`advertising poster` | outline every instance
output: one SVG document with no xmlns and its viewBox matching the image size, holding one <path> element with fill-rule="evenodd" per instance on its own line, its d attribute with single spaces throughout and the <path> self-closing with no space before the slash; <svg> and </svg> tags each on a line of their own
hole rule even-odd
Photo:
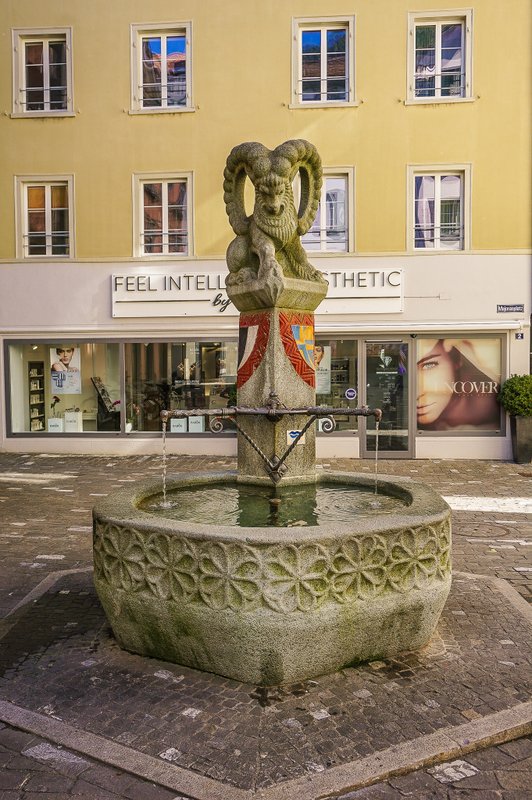
<svg viewBox="0 0 532 800">
<path fill-rule="evenodd" d="M 501 411 L 498 399 L 501 377 L 501 344 L 498 338 L 480 338 L 464 339 L 419 339 L 417 354 L 417 423 L 420 430 L 434 431 L 457 430 L 500 430 Z"/>
<path fill-rule="evenodd" d="M 316 394 L 330 394 L 331 390 L 331 347 L 319 344 L 315 344 L 314 349 L 314 363 L 316 374 Z"/>
<path fill-rule="evenodd" d="M 57 347 L 50 348 L 51 388 L 52 393 L 56 395 L 67 394 L 81 394 L 80 352 L 78 345 L 61 345 Z"/>
</svg>

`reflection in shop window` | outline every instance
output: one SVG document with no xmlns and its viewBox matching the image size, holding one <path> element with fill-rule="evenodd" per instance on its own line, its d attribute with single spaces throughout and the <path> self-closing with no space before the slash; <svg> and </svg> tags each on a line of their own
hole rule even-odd
<svg viewBox="0 0 532 800">
<path fill-rule="evenodd" d="M 84 343 L 67 340 L 58 342 L 10 344 L 9 349 L 11 433 L 86 433 L 120 431 L 120 404 L 119 349 L 117 344 Z"/>
<path fill-rule="evenodd" d="M 346 400 L 345 393 L 348 388 L 357 390 L 357 342 L 352 340 L 330 340 L 321 338 L 316 340 L 315 347 L 316 391 L 316 404 L 329 406 L 337 408 L 353 408 L 357 406 L 356 397 L 353 401 Z M 357 430 L 357 418 L 338 416 L 336 420 L 336 430 Z"/>
<path fill-rule="evenodd" d="M 236 400 L 237 342 L 188 342 L 169 343 L 133 343 L 125 345 L 126 415 L 126 431 L 161 431 L 160 414 L 162 410 L 186 409 L 212 409 L 234 404 Z M 169 433 L 202 433 L 208 426 L 203 416 L 199 415 L 180 420 L 170 420 Z M 227 430 L 235 430 L 226 420 Z"/>
</svg>

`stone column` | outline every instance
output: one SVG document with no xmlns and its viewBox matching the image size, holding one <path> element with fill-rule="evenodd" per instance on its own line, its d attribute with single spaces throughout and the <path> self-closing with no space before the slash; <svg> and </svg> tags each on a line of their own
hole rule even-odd
<svg viewBox="0 0 532 800">
<path fill-rule="evenodd" d="M 282 287 L 275 298 L 254 290 L 233 287 L 230 291 L 231 298 L 240 311 L 239 365 L 237 388 L 237 405 L 245 407 L 264 407 L 274 393 L 283 407 L 298 408 L 315 405 L 314 336 L 314 310 L 325 294 L 327 286 L 308 281 L 284 278 Z M 238 423 L 270 460 L 282 457 L 292 440 L 289 431 L 300 430 L 309 418 L 305 416 L 285 415 L 275 424 L 264 417 L 240 415 Z M 285 462 L 286 470 L 283 475 L 282 483 L 298 483 L 315 480 L 315 423 L 306 432 L 303 440 L 298 443 Z M 239 481 L 271 484 L 267 464 L 239 431 L 238 438 L 238 463 Z M 267 304 L 261 307 L 258 298 Z"/>
</svg>

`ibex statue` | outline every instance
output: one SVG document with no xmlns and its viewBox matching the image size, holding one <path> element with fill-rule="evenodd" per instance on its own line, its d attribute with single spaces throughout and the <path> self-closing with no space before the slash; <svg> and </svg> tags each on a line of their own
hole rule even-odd
<svg viewBox="0 0 532 800">
<path fill-rule="evenodd" d="M 234 287 L 257 280 L 276 283 L 284 277 L 301 279 L 326 284 L 322 274 L 310 264 L 299 238 L 309 230 L 317 212 L 322 181 L 321 160 L 315 146 L 304 140 L 289 140 L 271 151 L 258 142 L 248 142 L 236 146 L 229 155 L 224 173 L 224 198 L 230 223 L 236 236 L 227 249 L 227 263 L 230 273 L 226 282 L 228 287 Z M 253 213 L 247 217 L 244 205 L 244 185 L 248 176 L 255 187 L 255 203 Z M 300 175 L 301 197 L 299 211 L 295 208 L 292 183 L 298 171 Z"/>
</svg>

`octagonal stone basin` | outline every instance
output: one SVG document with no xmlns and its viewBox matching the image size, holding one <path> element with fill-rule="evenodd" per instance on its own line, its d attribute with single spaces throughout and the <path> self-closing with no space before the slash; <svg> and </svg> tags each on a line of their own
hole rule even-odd
<svg viewBox="0 0 532 800">
<path fill-rule="evenodd" d="M 96 589 L 117 641 L 126 650 L 226 676 L 236 680 L 267 686 L 300 681 L 367 660 L 389 657 L 398 652 L 420 648 L 427 643 L 436 626 L 451 586 L 451 537 L 450 508 L 431 488 L 410 479 L 381 476 L 378 482 L 379 492 L 402 500 L 401 510 L 356 517 L 351 521 L 300 527 L 238 527 L 168 519 L 139 509 L 139 505 L 162 490 L 161 480 L 144 481 L 108 496 L 94 508 L 94 578 Z M 235 472 L 172 475 L 167 482 L 168 491 L 180 488 L 238 482 Z M 317 482 L 372 488 L 375 482 L 366 474 L 328 473 L 317 476 Z"/>
</svg>

